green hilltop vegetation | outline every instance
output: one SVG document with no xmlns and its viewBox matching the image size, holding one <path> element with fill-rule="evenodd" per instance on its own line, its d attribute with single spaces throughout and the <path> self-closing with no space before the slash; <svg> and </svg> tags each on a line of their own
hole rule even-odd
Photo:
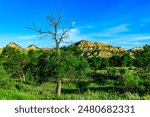
<svg viewBox="0 0 150 117">
<path fill-rule="evenodd" d="M 146 45 L 142 47 L 138 48 L 137 47 L 130 50 L 125 49 L 120 47 L 116 47 L 111 45 L 98 42 L 91 42 L 83 40 L 66 47 L 61 47 L 61 53 L 59 56 L 54 48 L 40 48 L 33 45 L 26 48 L 23 48 L 16 44 L 12 42 L 5 47 L 0 49 L 0 99 L 9 100 L 62 100 L 103 100 L 121 100 L 119 99 L 128 100 L 149 100 L 150 98 L 150 45 Z M 60 95 L 58 96 L 55 90 L 59 88 Z"/>
</svg>

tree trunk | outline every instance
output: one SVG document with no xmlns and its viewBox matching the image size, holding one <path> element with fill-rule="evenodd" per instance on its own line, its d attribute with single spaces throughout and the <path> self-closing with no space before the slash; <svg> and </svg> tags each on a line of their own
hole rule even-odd
<svg viewBox="0 0 150 117">
<path fill-rule="evenodd" d="M 23 80 L 25 83 L 26 79 L 24 73 L 22 73 Z"/>
<path fill-rule="evenodd" d="M 60 96 L 61 94 L 61 80 L 57 80 L 57 86 L 56 90 L 57 96 Z"/>
<path fill-rule="evenodd" d="M 60 55 L 60 50 L 61 49 L 57 48 L 58 55 Z"/>
<path fill-rule="evenodd" d="M 59 55 L 60 55 L 60 51 L 59 44 L 60 43 L 56 42 L 56 50 L 58 54 Z"/>
<path fill-rule="evenodd" d="M 22 77 L 24 82 L 26 81 L 26 79 L 23 69 L 23 68 L 22 66 L 21 77 Z"/>
</svg>

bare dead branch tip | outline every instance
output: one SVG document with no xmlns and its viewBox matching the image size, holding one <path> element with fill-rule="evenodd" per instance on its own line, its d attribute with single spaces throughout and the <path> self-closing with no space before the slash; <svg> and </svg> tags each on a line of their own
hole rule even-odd
<svg viewBox="0 0 150 117">
<path fill-rule="evenodd" d="M 42 39 L 43 38 L 44 38 L 48 36 L 52 36 L 52 39 L 56 40 L 55 41 L 57 50 L 59 51 L 59 47 L 61 42 L 69 43 L 71 42 L 65 42 L 64 40 L 67 38 L 69 38 L 68 32 L 74 27 L 66 28 L 67 29 L 63 29 L 61 35 L 59 32 L 58 34 L 59 28 L 59 26 L 61 22 L 62 14 L 63 13 L 59 12 L 58 17 L 50 16 L 49 15 L 46 19 L 48 20 L 48 27 L 46 27 L 46 31 L 44 31 L 40 28 L 37 28 L 35 24 L 33 22 L 31 27 L 30 25 L 28 28 L 40 34 Z"/>
</svg>

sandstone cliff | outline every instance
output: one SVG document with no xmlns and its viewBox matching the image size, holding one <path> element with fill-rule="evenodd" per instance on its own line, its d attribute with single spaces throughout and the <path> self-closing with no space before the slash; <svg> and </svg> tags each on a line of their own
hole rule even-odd
<svg viewBox="0 0 150 117">
<path fill-rule="evenodd" d="M 31 45 L 24 49 L 25 51 L 36 50 L 40 50 L 40 48 L 38 48 L 38 47 L 34 45 Z"/>
<path fill-rule="evenodd" d="M 20 51 L 23 51 L 24 49 L 15 43 L 14 42 L 10 42 L 7 46 L 14 48 Z"/>
<path fill-rule="evenodd" d="M 119 47 L 115 47 L 111 45 L 98 42 L 91 42 L 84 40 L 81 41 L 76 43 L 73 45 L 80 47 L 85 53 L 85 55 L 90 57 L 91 56 L 95 55 L 101 57 L 107 57 L 107 58 L 112 56 L 114 54 L 119 54 L 121 55 L 125 53 L 127 51 L 123 48 Z"/>
</svg>

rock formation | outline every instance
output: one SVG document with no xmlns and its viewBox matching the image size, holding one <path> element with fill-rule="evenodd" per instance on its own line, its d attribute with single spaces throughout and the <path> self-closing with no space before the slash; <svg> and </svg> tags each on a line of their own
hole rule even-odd
<svg viewBox="0 0 150 117">
<path fill-rule="evenodd" d="M 74 44 L 72 44 L 79 47 L 85 52 L 85 56 L 89 56 L 88 57 L 95 55 L 101 57 L 106 57 L 106 58 L 110 57 L 114 54 L 118 54 L 122 55 L 127 51 L 123 48 L 119 47 L 115 47 L 111 45 L 98 42 L 90 42 L 85 40 L 81 40 L 81 41 Z"/>
<path fill-rule="evenodd" d="M 28 46 L 26 49 L 25 47 L 25 51 L 36 50 L 40 50 L 40 48 L 38 48 L 38 47 L 34 45 L 32 45 Z"/>
<path fill-rule="evenodd" d="M 90 42 L 85 40 L 81 40 L 81 41 L 74 44 L 72 44 L 72 45 L 80 47 L 84 52 L 84 54 L 86 57 L 90 57 L 96 55 L 94 56 L 104 57 L 102 58 L 106 57 L 107 57 L 107 58 L 112 56 L 114 54 L 118 54 L 122 55 L 128 50 L 124 50 L 126 49 L 120 47 L 116 47 L 111 45 L 98 42 Z M 13 48 L 17 49 L 24 52 L 28 52 L 30 50 L 41 50 L 46 51 L 54 49 L 52 48 L 38 48 L 37 46 L 33 45 L 31 45 L 24 49 L 18 45 L 12 42 L 7 45 L 8 46 L 9 46 Z M 3 49 L 0 49 L 0 53 L 2 50 Z"/>
</svg>

